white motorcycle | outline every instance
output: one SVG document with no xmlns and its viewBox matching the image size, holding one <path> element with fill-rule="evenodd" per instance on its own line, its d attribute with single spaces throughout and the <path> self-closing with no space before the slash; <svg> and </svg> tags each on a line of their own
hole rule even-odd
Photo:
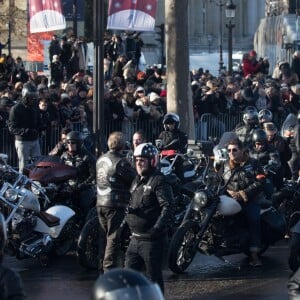
<svg viewBox="0 0 300 300">
<path fill-rule="evenodd" d="M 42 265 L 47 265 L 49 258 L 53 255 L 61 256 L 66 254 L 74 244 L 76 235 L 75 229 L 76 225 L 73 217 L 76 213 L 70 208 L 63 205 L 55 205 L 49 208 L 45 211 L 41 211 L 41 205 L 36 194 L 32 192 L 32 186 L 45 196 L 43 201 L 50 202 L 43 190 L 25 175 L 20 173 L 7 164 L 8 155 L 4 154 L 0 154 L 0 172 L 2 178 L 9 178 L 9 180 L 4 182 L 0 191 L 0 209 L 5 217 L 5 221 L 8 229 L 8 239 L 7 248 L 8 252 L 20 259 L 31 257 L 38 258 Z"/>
</svg>

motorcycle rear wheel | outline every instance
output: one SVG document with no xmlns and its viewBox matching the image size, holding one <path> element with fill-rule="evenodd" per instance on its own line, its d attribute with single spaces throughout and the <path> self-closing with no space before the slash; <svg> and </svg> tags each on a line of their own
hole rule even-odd
<svg viewBox="0 0 300 300">
<path fill-rule="evenodd" d="M 99 222 L 98 217 L 94 217 L 88 221 L 84 226 L 82 230 L 78 241 L 77 254 L 78 260 L 80 265 L 85 268 L 94 270 L 99 268 L 104 256 L 105 249 L 106 239 L 105 233 Z"/>
<path fill-rule="evenodd" d="M 197 235 L 199 228 L 197 224 L 193 221 L 189 221 L 182 226 L 178 228 L 174 234 L 171 240 L 169 247 L 167 263 L 170 270 L 175 273 L 180 274 L 184 272 L 192 262 L 198 248 L 194 246 L 197 239 Z"/>
<path fill-rule="evenodd" d="M 72 249 L 75 243 L 75 239 L 76 239 L 78 235 L 78 231 L 76 229 L 76 222 L 74 217 L 67 222 L 61 232 L 59 237 L 55 242 L 55 246 L 53 250 L 53 254 L 56 256 L 63 256 Z"/>
</svg>

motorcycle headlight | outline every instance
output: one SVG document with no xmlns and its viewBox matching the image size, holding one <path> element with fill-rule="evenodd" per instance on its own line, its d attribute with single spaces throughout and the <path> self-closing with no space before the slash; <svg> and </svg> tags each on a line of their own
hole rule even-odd
<svg viewBox="0 0 300 300">
<path fill-rule="evenodd" d="M 31 190 L 34 194 L 39 195 L 40 193 L 40 191 L 42 187 L 40 182 L 38 181 L 33 181 L 34 184 L 31 185 Z"/>
<path fill-rule="evenodd" d="M 18 192 L 14 189 L 7 189 L 4 195 L 5 199 L 11 202 L 16 202 L 18 198 Z"/>
<path fill-rule="evenodd" d="M 202 191 L 198 192 L 196 192 L 193 199 L 196 207 L 201 208 L 207 205 L 208 199 L 208 197 L 206 193 Z"/>
</svg>

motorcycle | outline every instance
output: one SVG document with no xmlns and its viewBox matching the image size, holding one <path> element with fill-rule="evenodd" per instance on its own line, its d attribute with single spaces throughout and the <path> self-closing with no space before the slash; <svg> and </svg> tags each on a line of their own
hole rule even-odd
<svg viewBox="0 0 300 300">
<path fill-rule="evenodd" d="M 243 216 L 241 205 L 234 199 L 225 195 L 226 183 L 222 185 L 221 179 L 214 170 L 215 163 L 213 158 L 207 156 L 207 165 L 203 175 L 203 186 L 195 192 L 191 202 L 185 214 L 183 221 L 174 234 L 169 245 L 168 260 L 168 266 L 171 271 L 179 274 L 184 272 L 192 262 L 195 256 L 197 251 L 206 255 L 214 255 L 221 258 L 226 255 L 241 253 L 250 254 L 248 248 L 248 232 L 247 225 Z M 264 253 L 270 245 L 283 238 L 286 231 L 286 225 L 284 217 L 272 206 L 267 205 L 261 208 L 262 232 L 262 246 L 260 254 Z M 214 148 L 214 152 L 217 156 L 218 162 L 228 159 L 224 147 L 223 142 Z M 227 137 L 232 137 L 232 134 L 227 133 Z"/>
<path fill-rule="evenodd" d="M 76 212 L 78 222 L 84 222 L 86 216 L 83 215 L 79 207 L 78 194 L 76 191 L 76 180 L 78 176 L 78 171 L 76 167 L 70 166 L 65 164 L 60 161 L 59 157 L 53 156 L 45 156 L 28 168 L 26 172 L 34 184 L 31 188 L 32 192 L 39 197 L 42 196 L 40 192 L 41 190 L 50 199 L 45 208 L 47 208 L 55 204 L 62 204 L 68 206 Z M 92 202 L 91 209 L 96 204 L 96 191 L 95 189 L 95 196 Z M 36 189 L 35 186 L 39 186 L 39 189 Z"/>
<path fill-rule="evenodd" d="M 52 206 L 46 210 L 41 210 L 41 206 L 37 195 L 32 192 L 29 187 L 34 187 L 39 193 L 45 197 L 44 203 L 48 203 L 49 199 L 42 189 L 24 174 L 20 173 L 7 164 L 8 155 L 4 154 L 0 154 L 0 172 L 9 176 L 14 175 L 14 182 L 4 182 L 0 191 L 0 209 L 4 216 L 8 231 L 7 233 L 8 241 L 6 249 L 10 254 L 15 256 L 19 259 L 29 258 L 27 257 L 38 258 L 43 266 L 47 265 L 49 258 L 53 255 L 63 256 L 69 251 L 74 243 L 74 234 L 75 222 L 74 218 L 75 212 L 69 207 L 62 205 L 56 205 Z"/>
<path fill-rule="evenodd" d="M 298 179 L 297 181 L 289 180 L 285 181 L 283 188 L 272 196 L 272 201 L 279 211 L 281 211 L 285 218 L 288 225 L 288 230 L 285 237 L 289 238 L 289 255 L 288 262 L 290 269 L 294 272 L 299 268 L 300 264 L 300 180 Z"/>
</svg>

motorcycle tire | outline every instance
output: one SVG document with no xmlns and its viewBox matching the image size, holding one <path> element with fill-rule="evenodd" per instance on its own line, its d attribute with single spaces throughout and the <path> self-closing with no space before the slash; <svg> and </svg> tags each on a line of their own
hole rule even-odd
<svg viewBox="0 0 300 300">
<path fill-rule="evenodd" d="M 300 263 L 300 234 L 298 233 L 293 233 L 291 237 L 290 244 L 290 252 L 288 262 L 290 269 L 294 272 L 299 269 Z"/>
<path fill-rule="evenodd" d="M 191 220 L 186 222 L 183 226 L 179 227 L 174 234 L 169 245 L 169 248 L 167 262 L 169 269 L 176 274 L 180 274 L 184 272 L 192 262 L 197 250 L 197 247 L 195 247 L 195 242 L 198 240 L 197 235 L 199 228 L 198 224 Z"/>
<path fill-rule="evenodd" d="M 55 242 L 55 246 L 53 250 L 53 255 L 58 257 L 63 256 L 68 252 L 74 247 L 75 241 L 79 234 L 77 229 L 76 222 L 75 218 L 73 217 L 66 223 L 60 234 L 58 239 Z"/>
<path fill-rule="evenodd" d="M 105 233 L 99 222 L 98 217 L 94 217 L 87 222 L 84 226 L 82 230 L 78 241 L 77 250 L 77 257 L 80 265 L 87 269 L 91 269 L 95 270 L 99 268 L 104 256 L 106 240 Z"/>
</svg>

